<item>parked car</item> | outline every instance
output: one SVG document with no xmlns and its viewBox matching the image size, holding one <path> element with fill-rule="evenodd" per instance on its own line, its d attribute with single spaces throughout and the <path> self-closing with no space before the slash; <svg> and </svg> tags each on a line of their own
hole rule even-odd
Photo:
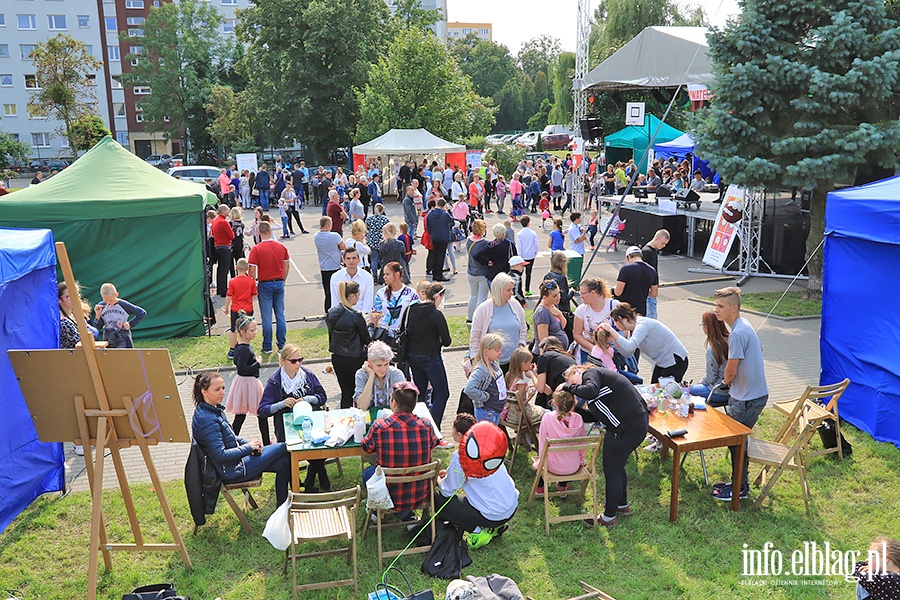
<svg viewBox="0 0 900 600">
<path fill-rule="evenodd" d="M 502 141 L 505 135 L 501 134 L 492 134 L 485 137 L 485 144 L 489 146 L 497 145 L 503 143 Z"/>
<path fill-rule="evenodd" d="M 527 152 L 524 159 L 533 161 L 536 165 L 538 159 L 542 159 L 545 165 L 546 164 L 553 160 L 553 155 L 549 153 L 545 152 Z"/>
<path fill-rule="evenodd" d="M 507 144 L 514 144 L 517 139 L 524 134 L 515 133 L 517 134 L 509 134 L 502 137 L 502 143 Z"/>
<path fill-rule="evenodd" d="M 171 176 L 187 181 L 201 183 L 205 183 L 206 179 L 217 179 L 220 173 L 220 169 L 213 166 L 207 166 L 194 165 L 190 166 L 173 167 L 168 169 L 167 173 Z"/>
<path fill-rule="evenodd" d="M 43 159 L 37 159 L 32 161 L 29 166 L 32 171 L 39 171 L 48 172 L 52 170 L 62 170 L 71 164 L 71 161 L 67 159 L 55 158 L 45 158 Z"/>
<path fill-rule="evenodd" d="M 526 147 L 530 150 L 534 150 L 536 145 L 538 136 L 541 133 L 537 131 L 532 131 L 524 134 L 517 138 L 514 143 L 517 145 Z"/>
<path fill-rule="evenodd" d="M 567 133 L 559 133 L 555 134 L 541 134 L 541 140 L 543 148 L 547 150 L 558 150 L 565 149 L 572 140 L 572 137 Z"/>
<path fill-rule="evenodd" d="M 167 154 L 153 154 L 149 156 L 144 160 L 150 165 L 162 169 L 167 169 L 172 167 L 172 156 Z"/>
</svg>

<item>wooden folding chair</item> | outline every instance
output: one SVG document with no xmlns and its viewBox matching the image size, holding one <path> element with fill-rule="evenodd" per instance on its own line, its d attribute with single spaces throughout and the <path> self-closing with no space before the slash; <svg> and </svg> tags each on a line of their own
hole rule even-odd
<svg viewBox="0 0 900 600">
<path fill-rule="evenodd" d="M 589 600 L 593 599 L 606 600 L 615 600 L 615 598 L 592 586 L 581 580 L 579 583 L 585 593 L 567 600 Z M 526 600 L 534 600 L 531 596 L 526 596 Z"/>
<path fill-rule="evenodd" d="M 806 473 L 806 459 L 804 451 L 819 425 L 828 417 L 819 413 L 813 414 L 812 403 L 805 402 L 796 406 L 796 416 L 790 426 L 790 430 L 796 433 L 782 436 L 783 439 L 793 438 L 792 444 L 788 444 L 778 441 L 766 441 L 751 437 L 748 441 L 747 454 L 749 461 L 764 465 L 756 481 L 763 483 L 763 487 L 753 506 L 757 510 L 785 470 L 796 470 L 799 475 L 807 516 L 810 515 L 808 495 L 808 485 Z M 767 483 L 766 477 L 771 469 L 775 469 Z"/>
<path fill-rule="evenodd" d="M 229 484 L 222 483 L 221 493 L 239 520 L 243 528 L 247 533 L 252 534 L 253 530 L 245 513 L 251 509 L 256 510 L 258 506 L 249 489 L 261 487 L 262 478 L 260 477 L 249 481 Z M 235 490 L 239 490 L 243 492 L 244 505 L 242 510 L 230 492 Z M 196 534 L 197 528 L 195 524 L 194 533 Z"/>
<path fill-rule="evenodd" d="M 368 509 L 363 528 L 363 540 L 366 537 L 371 520 L 372 514 L 376 516 L 377 521 L 376 525 L 377 533 L 379 570 L 383 570 L 383 558 L 390 558 L 404 554 L 416 554 L 429 552 L 432 545 L 412 547 L 406 550 L 400 550 L 384 551 L 383 546 L 383 528 L 410 527 L 419 527 L 424 525 L 432 514 L 436 513 L 434 502 L 435 485 L 440 467 L 440 460 L 435 460 L 427 464 L 401 468 L 390 468 L 382 467 L 388 487 L 398 484 L 428 481 L 427 498 L 423 498 L 415 509 L 423 508 L 422 518 L 410 521 L 401 521 L 383 524 L 383 516 L 394 511 L 385 511 L 381 509 Z M 432 542 L 435 537 L 435 525 L 432 519 L 430 526 Z"/>
<path fill-rule="evenodd" d="M 579 496 L 579 502 L 583 502 L 589 485 L 592 489 L 592 513 L 586 516 L 594 521 L 596 527 L 598 517 L 596 460 L 603 438 L 602 436 L 586 436 L 570 438 L 549 438 L 541 453 L 536 473 L 527 504 L 530 506 L 536 495 L 539 482 L 543 477 L 544 487 L 543 499 L 544 503 L 545 535 L 550 536 L 550 523 L 585 519 L 586 515 L 582 514 L 549 517 L 549 500 L 551 496 L 560 496 L 562 492 L 567 495 L 575 491 Z M 566 452 L 580 452 L 585 451 L 585 463 L 575 473 L 568 475 L 555 475 L 548 470 L 548 456 L 553 453 Z M 550 491 L 550 485 L 560 482 L 583 481 L 579 490 L 567 490 L 566 492 Z"/>
<path fill-rule="evenodd" d="M 511 473 L 519 445 L 523 441 L 531 446 L 531 444 L 537 445 L 538 438 L 536 429 L 527 412 L 527 403 L 524 398 L 524 393 L 518 393 L 514 390 L 508 390 L 507 395 L 507 405 L 510 409 L 514 407 L 519 411 L 520 417 L 519 421 L 515 423 L 508 419 L 500 419 L 499 426 L 505 430 L 511 430 L 515 433 L 513 437 L 507 436 L 509 445 L 510 455 L 507 470 Z"/>
<path fill-rule="evenodd" d="M 354 585 L 354 597 L 358 597 L 358 576 L 356 534 L 357 515 L 360 498 L 360 485 L 355 488 L 326 493 L 308 494 L 303 493 L 290 495 L 289 523 L 291 532 L 291 547 L 285 554 L 284 571 L 286 572 L 288 559 L 291 563 L 293 576 L 293 598 L 297 600 L 298 592 Z M 300 559 L 338 554 L 347 554 L 347 564 L 352 566 L 352 578 L 298 585 L 296 561 Z M 340 548 L 299 554 L 297 551 L 297 543 L 322 542 L 329 540 L 347 540 L 348 546 Z"/>
<path fill-rule="evenodd" d="M 793 421 L 792 416 L 796 413 L 798 405 L 809 402 L 811 409 L 811 416 L 817 417 L 824 416 L 823 420 L 832 420 L 835 424 L 835 430 L 837 442 L 837 448 L 828 448 L 814 452 L 807 452 L 807 456 L 811 457 L 836 452 L 842 461 L 843 454 L 838 406 L 838 400 L 850 384 L 850 380 L 845 378 L 842 382 L 823 386 L 807 386 L 802 395 L 798 398 L 786 401 L 773 403 L 774 408 L 788 416 L 775 440 L 778 440 L 790 432 L 790 427 Z"/>
</svg>

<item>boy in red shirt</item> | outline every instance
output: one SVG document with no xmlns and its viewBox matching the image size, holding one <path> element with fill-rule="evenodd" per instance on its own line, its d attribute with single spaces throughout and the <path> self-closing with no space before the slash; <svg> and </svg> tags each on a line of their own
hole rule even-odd
<svg viewBox="0 0 900 600">
<path fill-rule="evenodd" d="M 253 301 L 258 295 L 257 285 L 255 280 L 247 275 L 249 261 L 245 258 L 240 258 L 236 264 L 237 276 L 231 279 L 228 284 L 226 300 L 222 311 L 231 316 L 230 341 L 230 349 L 228 353 L 228 359 L 233 358 L 236 341 L 236 323 L 241 310 L 248 316 L 252 316 L 254 312 L 254 306 Z"/>
</svg>

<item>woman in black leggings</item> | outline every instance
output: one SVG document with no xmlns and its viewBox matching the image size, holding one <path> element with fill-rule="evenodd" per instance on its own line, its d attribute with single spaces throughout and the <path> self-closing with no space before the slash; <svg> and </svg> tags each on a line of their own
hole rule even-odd
<svg viewBox="0 0 900 600">
<path fill-rule="evenodd" d="M 352 408 L 355 388 L 355 375 L 366 359 L 366 348 L 371 341 L 367 319 L 354 308 L 360 293 L 359 283 L 351 281 L 341 281 L 338 287 L 340 303 L 330 308 L 325 319 L 328 330 L 330 351 L 332 355 L 332 365 L 341 390 L 340 408 Z M 374 318 L 371 314 L 370 320 Z"/>
<path fill-rule="evenodd" d="M 648 431 L 649 413 L 646 404 L 631 382 L 617 372 L 588 365 L 570 367 L 565 374 L 567 383 L 560 385 L 561 389 L 585 401 L 591 413 L 606 426 L 608 433 L 603 445 L 603 466 L 605 481 L 606 504 L 604 512 L 598 524 L 613 528 L 617 523 L 616 513 L 626 516 L 632 514 L 627 499 L 627 475 L 625 466 L 629 456 L 645 439 Z"/>
</svg>

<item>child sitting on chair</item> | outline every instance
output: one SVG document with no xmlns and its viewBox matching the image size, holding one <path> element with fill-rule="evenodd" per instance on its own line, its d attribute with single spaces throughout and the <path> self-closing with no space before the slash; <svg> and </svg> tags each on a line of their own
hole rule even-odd
<svg viewBox="0 0 900 600">
<path fill-rule="evenodd" d="M 576 401 L 573 395 L 564 391 L 555 391 L 551 401 L 555 411 L 545 413 L 540 423 L 538 444 L 539 450 L 538 456 L 534 458 L 533 468 L 539 469 L 540 457 L 544 455 L 547 439 L 572 438 L 585 436 L 585 429 L 582 417 L 574 411 Z M 547 470 L 554 475 L 568 475 L 577 472 L 584 463 L 585 459 L 585 451 L 573 451 L 567 452 L 553 452 L 546 455 Z M 559 481 L 556 485 L 557 491 L 564 493 L 568 488 L 568 483 Z M 537 494 L 544 494 L 544 481 L 540 478 L 536 490 Z"/>
<path fill-rule="evenodd" d="M 406 380 L 393 385 L 390 401 L 392 416 L 377 419 L 372 425 L 361 445 L 364 452 L 375 455 L 377 464 L 386 468 L 401 468 L 426 464 L 432 462 L 432 450 L 439 442 L 430 423 L 412 414 L 418 400 L 419 392 L 415 385 Z M 410 520 L 413 516 L 412 511 L 424 503 L 428 496 L 428 481 L 423 481 L 388 485 L 396 516 L 401 520 Z M 369 466 L 363 470 L 363 481 L 366 482 L 374 474 L 376 466 Z"/>
</svg>

